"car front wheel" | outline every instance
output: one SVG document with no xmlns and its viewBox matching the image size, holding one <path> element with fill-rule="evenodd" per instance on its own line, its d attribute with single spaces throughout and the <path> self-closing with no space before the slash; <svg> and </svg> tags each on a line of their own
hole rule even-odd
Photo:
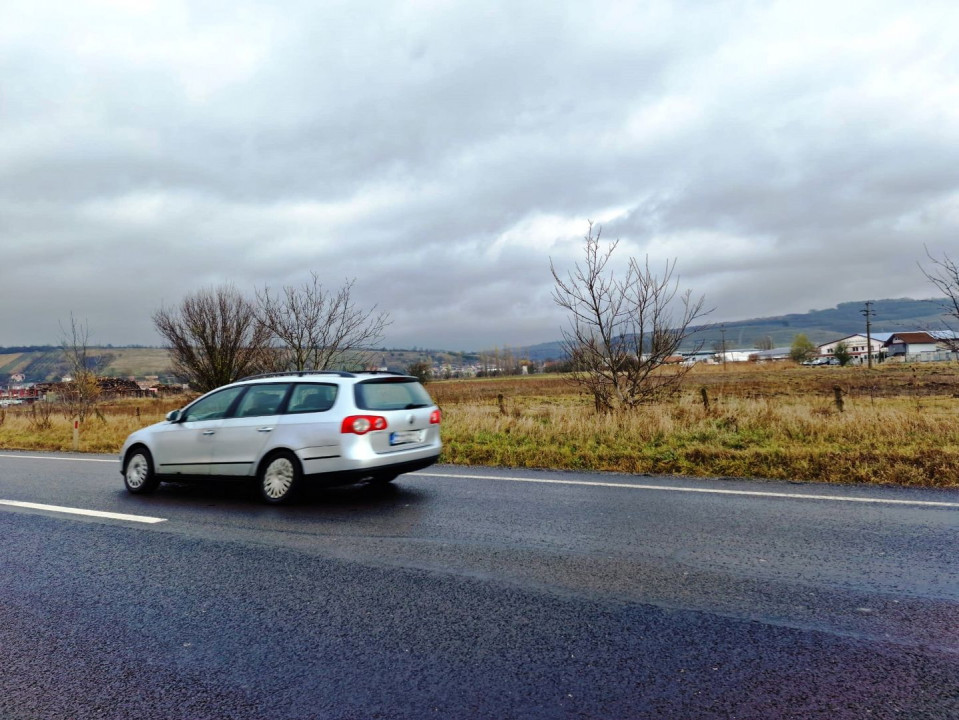
<svg viewBox="0 0 959 720">
<path fill-rule="evenodd" d="M 124 481 L 127 491 L 133 494 L 145 494 L 153 492 L 159 486 L 159 481 L 155 473 L 151 454 L 145 447 L 136 446 L 127 455 L 123 471 Z"/>
<path fill-rule="evenodd" d="M 258 478 L 259 491 L 263 500 L 268 503 L 277 504 L 287 502 L 293 495 L 300 484 L 301 472 L 299 461 L 293 453 L 286 451 L 281 451 L 270 456 L 261 467 Z"/>
</svg>

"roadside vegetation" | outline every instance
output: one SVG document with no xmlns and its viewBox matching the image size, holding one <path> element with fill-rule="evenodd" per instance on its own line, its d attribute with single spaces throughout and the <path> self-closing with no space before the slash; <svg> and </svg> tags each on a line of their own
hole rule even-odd
<svg viewBox="0 0 959 720">
<path fill-rule="evenodd" d="M 695 366 L 681 392 L 629 412 L 596 412 L 593 396 L 561 375 L 430 382 L 429 390 L 443 410 L 444 463 L 710 476 L 770 478 L 813 482 L 897 484 L 911 486 L 959 487 L 959 365 L 907 365 L 887 363 L 871 371 L 857 367 L 803 368 L 790 363 L 762 365 Z M 184 405 L 193 395 L 155 399 L 102 400 L 81 427 L 79 446 L 82 452 L 117 453 L 128 432 L 162 419 L 168 411 Z M 0 409 L 0 445 L 1 449 L 69 451 L 73 448 L 73 420 L 56 405 L 36 404 Z"/>
<path fill-rule="evenodd" d="M 889 366 L 871 373 L 857 368 L 810 368 L 744 365 L 736 368 L 698 367 L 690 374 L 686 389 L 676 396 L 628 413 L 595 413 L 590 398 L 563 393 L 561 383 L 523 380 L 430 384 L 430 390 L 444 409 L 444 460 L 455 463 L 705 476 L 754 477 L 816 482 L 890 484 L 949 487 L 959 486 L 959 367 L 920 368 Z"/>
</svg>

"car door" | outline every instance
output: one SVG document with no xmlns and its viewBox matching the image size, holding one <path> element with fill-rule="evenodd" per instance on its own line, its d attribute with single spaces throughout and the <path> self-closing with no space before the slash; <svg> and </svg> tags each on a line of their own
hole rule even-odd
<svg viewBox="0 0 959 720">
<path fill-rule="evenodd" d="M 247 387 L 239 386 L 212 392 L 187 407 L 178 421 L 166 425 L 159 429 L 154 438 L 152 450 L 157 474 L 163 475 L 206 475 L 210 473 L 217 434 L 224 417 Z"/>
<path fill-rule="evenodd" d="M 333 472 L 342 469 L 340 440 L 343 415 L 334 410 L 339 394 L 339 388 L 336 384 L 303 382 L 295 384 L 288 400 L 284 414 L 280 416 L 274 439 L 277 445 L 293 450 L 301 458 L 304 474 Z"/>
<path fill-rule="evenodd" d="M 213 451 L 213 459 L 210 471 L 211 475 L 232 476 L 247 476 L 255 473 L 256 463 L 265 447 L 270 443 L 290 387 L 290 383 L 264 383 L 251 385 L 227 418 L 223 419 L 217 430 Z"/>
</svg>

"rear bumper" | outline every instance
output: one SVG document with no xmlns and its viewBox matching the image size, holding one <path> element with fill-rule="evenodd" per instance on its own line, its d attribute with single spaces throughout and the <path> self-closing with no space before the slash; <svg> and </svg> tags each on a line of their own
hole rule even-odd
<svg viewBox="0 0 959 720">
<path fill-rule="evenodd" d="M 330 486 L 352 484 L 387 475 L 393 476 L 416 471 L 431 466 L 439 460 L 439 454 L 437 454 L 400 463 L 387 464 L 376 467 L 370 467 L 328 472 L 314 473 L 304 475 L 304 480 L 308 483 L 323 486 Z"/>
</svg>

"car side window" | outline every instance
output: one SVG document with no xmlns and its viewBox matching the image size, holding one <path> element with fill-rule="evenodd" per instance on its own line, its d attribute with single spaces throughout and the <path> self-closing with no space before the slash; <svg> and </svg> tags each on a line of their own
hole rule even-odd
<svg viewBox="0 0 959 720">
<path fill-rule="evenodd" d="M 295 386 L 290 398 L 287 412 L 293 414 L 299 413 L 322 412 L 328 411 L 333 405 L 336 399 L 338 387 L 336 385 L 324 384 L 302 383 Z"/>
<path fill-rule="evenodd" d="M 274 415 L 278 412 L 290 386 L 289 382 L 279 384 L 252 385 L 240 402 L 235 413 L 235 418 Z"/>
<path fill-rule="evenodd" d="M 191 405 L 185 410 L 184 422 L 219 419 L 225 416 L 234 401 L 246 388 L 241 386 L 224 389 L 202 398 Z"/>
</svg>

